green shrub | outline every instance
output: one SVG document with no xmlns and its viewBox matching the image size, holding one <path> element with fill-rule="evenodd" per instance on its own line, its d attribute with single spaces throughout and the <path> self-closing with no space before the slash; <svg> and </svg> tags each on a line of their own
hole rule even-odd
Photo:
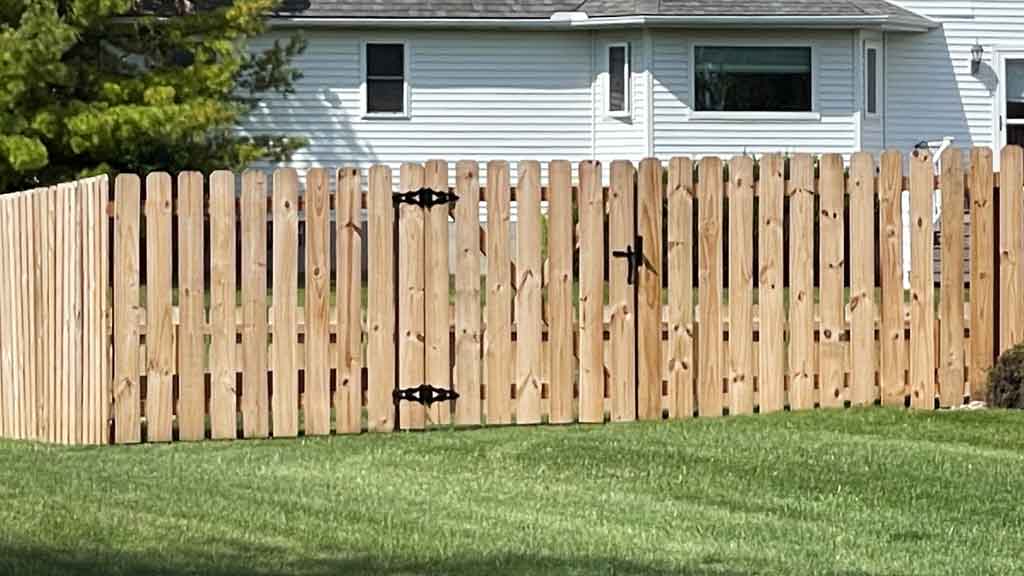
<svg viewBox="0 0 1024 576">
<path fill-rule="evenodd" d="M 1001 408 L 1024 409 L 1024 343 L 1017 345 L 1003 353 L 998 359 L 989 373 L 989 385 L 988 402 L 991 407 Z"/>
</svg>

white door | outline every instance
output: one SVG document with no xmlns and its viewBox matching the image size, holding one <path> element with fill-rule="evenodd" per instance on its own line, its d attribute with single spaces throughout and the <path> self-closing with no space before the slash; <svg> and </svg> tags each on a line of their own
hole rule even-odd
<svg viewBox="0 0 1024 576">
<path fill-rule="evenodd" d="M 1013 51 L 1000 51 L 997 65 L 997 69 L 1000 74 L 998 97 L 999 114 L 997 128 L 999 132 L 999 139 L 1000 147 L 1010 144 L 1014 144 L 1024 146 L 1024 49 Z"/>
</svg>

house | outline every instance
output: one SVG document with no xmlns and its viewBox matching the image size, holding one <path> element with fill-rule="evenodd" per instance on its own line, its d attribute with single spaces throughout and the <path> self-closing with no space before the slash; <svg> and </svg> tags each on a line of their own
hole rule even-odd
<svg viewBox="0 0 1024 576">
<path fill-rule="evenodd" d="M 762 3 L 743 0 L 289 0 L 272 17 L 270 32 L 253 42 L 257 47 L 301 28 L 308 40 L 308 49 L 295 63 L 305 71 L 294 96 L 264 101 L 245 125 L 247 132 L 297 133 L 310 141 L 293 159 L 294 166 L 389 163 L 437 158 L 602 160 L 776 152 L 853 152 L 912 147 L 922 141 L 952 140 L 957 146 L 1024 144 L 1024 0 L 776 0 Z"/>
</svg>

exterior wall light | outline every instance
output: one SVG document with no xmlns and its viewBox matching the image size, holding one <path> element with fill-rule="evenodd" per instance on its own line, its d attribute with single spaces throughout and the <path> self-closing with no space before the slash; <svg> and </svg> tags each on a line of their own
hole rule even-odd
<svg viewBox="0 0 1024 576">
<path fill-rule="evenodd" d="M 971 73 L 976 74 L 978 73 L 984 54 L 984 50 L 983 46 L 979 44 L 974 44 L 971 49 Z"/>
</svg>

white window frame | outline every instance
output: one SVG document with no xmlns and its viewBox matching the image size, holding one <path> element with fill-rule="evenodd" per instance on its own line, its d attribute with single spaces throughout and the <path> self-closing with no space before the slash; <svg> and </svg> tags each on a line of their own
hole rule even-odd
<svg viewBox="0 0 1024 576">
<path fill-rule="evenodd" d="M 719 40 L 709 39 L 691 42 L 689 48 L 689 119 L 693 121 L 731 121 L 735 122 L 758 121 L 819 121 L 821 117 L 818 101 L 818 91 L 819 73 L 818 56 L 819 50 L 817 44 L 809 41 L 801 42 L 783 41 L 767 39 L 743 39 Z M 694 109 L 696 90 L 696 62 L 695 55 L 697 47 L 770 47 L 811 49 L 811 111 L 698 111 Z"/>
<path fill-rule="evenodd" d="M 992 61 L 998 78 L 998 82 L 993 109 L 994 159 L 995 167 L 998 171 L 1001 157 L 1001 151 L 1006 145 L 1008 137 L 1008 126 L 1011 122 L 1006 116 L 1006 60 L 1013 60 L 1024 59 L 1024 45 L 1001 45 L 992 48 Z M 1018 120 L 1013 124 L 1018 124 L 1022 121 Z"/>
<path fill-rule="evenodd" d="M 630 44 L 627 42 L 618 42 L 605 45 L 604 56 L 605 84 L 604 97 L 604 111 L 606 116 L 614 118 L 626 118 L 631 117 L 632 101 L 632 94 L 631 63 L 632 53 Z M 623 48 L 625 52 L 624 65 L 624 109 L 616 111 L 611 110 L 611 62 L 610 55 L 612 48 Z"/>
<path fill-rule="evenodd" d="M 883 96 L 882 86 L 884 77 L 883 72 L 883 54 L 880 42 L 870 40 L 864 42 L 863 58 L 862 58 L 864 74 L 863 92 L 863 109 L 865 118 L 872 119 L 877 119 L 881 117 L 883 106 L 882 100 Z M 871 49 L 875 51 L 875 98 L 876 108 L 875 112 L 871 112 L 868 108 L 869 94 L 869 82 L 868 53 Z"/>
<path fill-rule="evenodd" d="M 360 47 L 360 96 L 362 119 L 407 119 L 411 118 L 410 101 L 410 51 L 408 41 L 400 39 L 386 38 L 362 40 Z M 403 49 L 403 112 L 369 112 L 368 107 L 367 64 L 367 51 L 368 45 L 383 44 L 401 45 Z"/>
</svg>

